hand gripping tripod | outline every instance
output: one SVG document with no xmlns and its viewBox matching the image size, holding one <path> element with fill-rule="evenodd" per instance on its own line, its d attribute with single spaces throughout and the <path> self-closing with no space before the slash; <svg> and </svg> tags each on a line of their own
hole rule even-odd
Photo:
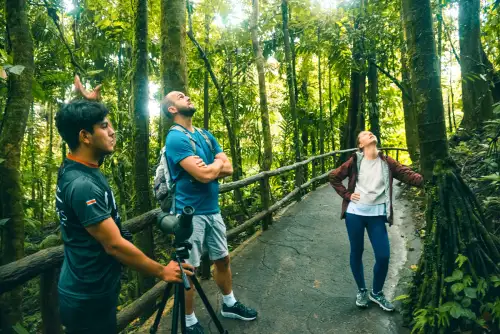
<svg viewBox="0 0 500 334">
<path fill-rule="evenodd" d="M 157 330 L 172 287 L 174 287 L 174 305 L 172 313 L 172 319 L 171 334 L 177 334 L 179 315 L 181 322 L 181 333 L 186 334 L 185 307 L 185 299 L 184 289 L 188 290 L 191 288 L 189 280 L 183 270 L 181 263 L 183 263 L 185 259 L 189 258 L 189 250 L 193 247 L 188 241 L 184 241 L 174 245 L 175 249 L 171 258 L 176 260 L 178 263 L 181 271 L 183 283 L 168 283 L 158 308 L 157 314 L 153 325 L 150 329 L 150 333 L 153 334 L 157 333 Z M 227 330 L 224 329 L 209 301 L 196 277 L 193 275 L 191 279 L 199 295 L 208 311 L 220 334 L 228 334 Z"/>
</svg>

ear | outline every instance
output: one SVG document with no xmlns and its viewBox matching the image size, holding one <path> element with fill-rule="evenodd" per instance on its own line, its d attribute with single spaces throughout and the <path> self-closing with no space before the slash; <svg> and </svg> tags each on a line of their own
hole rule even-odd
<svg viewBox="0 0 500 334">
<path fill-rule="evenodd" d="M 170 106 L 169 108 L 168 106 L 167 113 L 168 111 L 171 115 L 172 113 L 172 117 L 178 112 L 176 107 L 172 106 Z"/>
<path fill-rule="evenodd" d="M 87 131 L 83 129 L 79 132 L 79 139 L 80 143 L 90 144 L 90 133 Z"/>
</svg>

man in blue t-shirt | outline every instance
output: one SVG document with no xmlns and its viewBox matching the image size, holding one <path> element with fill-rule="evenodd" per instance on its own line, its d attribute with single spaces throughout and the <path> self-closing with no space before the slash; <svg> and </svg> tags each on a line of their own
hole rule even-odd
<svg viewBox="0 0 500 334">
<path fill-rule="evenodd" d="M 168 282 L 182 282 L 179 264 L 175 260 L 164 266 L 148 257 L 130 242 L 130 236 L 122 226 L 113 193 L 105 177 L 100 170 L 100 163 L 105 157 L 113 152 L 116 142 L 115 132 L 108 118 L 108 109 L 102 104 L 95 101 L 99 99 L 99 88 L 89 93 L 83 88 L 78 77 L 75 77 L 75 87 L 86 99 L 71 102 L 62 106 L 55 117 L 57 129 L 64 141 L 68 144 L 70 151 L 59 169 L 56 192 L 56 208 L 60 221 L 61 233 L 64 244 L 64 259 L 58 283 L 59 308 L 62 323 L 67 334 L 110 334 L 117 333 L 116 311 L 120 289 L 121 268 L 123 264 L 142 272 Z M 192 275 L 192 266 L 183 263 L 188 275 Z"/>
<path fill-rule="evenodd" d="M 170 130 L 166 139 L 166 159 L 172 179 L 176 186 L 175 191 L 175 211 L 179 214 L 186 205 L 192 206 L 195 210 L 193 221 L 193 233 L 189 241 L 193 246 L 187 263 L 199 268 L 203 245 L 207 247 L 210 259 L 214 261 L 215 267 L 214 278 L 223 295 L 223 302 L 221 314 L 225 317 L 243 320 L 254 320 L 258 313 L 235 299 L 232 289 L 232 279 L 226 235 L 226 227 L 220 214 L 218 202 L 219 188 L 218 179 L 232 174 L 233 170 L 232 165 L 212 134 L 207 131 L 195 129 L 192 124 L 192 117 L 196 110 L 189 97 L 181 92 L 174 91 L 166 95 L 162 102 L 162 111 L 178 125 Z M 204 333 L 194 313 L 193 301 L 194 289 L 190 289 L 186 294 L 186 324 L 188 333 Z M 196 145 L 194 150 L 192 141 Z"/>
</svg>

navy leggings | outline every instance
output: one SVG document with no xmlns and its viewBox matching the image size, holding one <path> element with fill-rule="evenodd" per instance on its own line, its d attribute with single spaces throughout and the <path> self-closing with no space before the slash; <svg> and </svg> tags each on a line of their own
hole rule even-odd
<svg viewBox="0 0 500 334">
<path fill-rule="evenodd" d="M 364 249 L 364 232 L 366 227 L 374 252 L 376 261 L 374 266 L 373 289 L 375 293 L 381 292 L 387 275 L 390 255 L 390 249 L 387 231 L 385 224 L 386 220 L 386 216 L 363 216 L 354 214 L 346 213 L 346 225 L 351 247 L 350 260 L 351 269 L 356 282 L 359 289 L 366 289 L 363 269 L 362 256 Z"/>
</svg>

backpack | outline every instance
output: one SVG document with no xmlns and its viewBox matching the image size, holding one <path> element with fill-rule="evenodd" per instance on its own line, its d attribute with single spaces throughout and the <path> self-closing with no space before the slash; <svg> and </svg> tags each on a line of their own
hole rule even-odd
<svg viewBox="0 0 500 334">
<path fill-rule="evenodd" d="M 157 201 L 159 201 L 162 211 L 174 214 L 175 208 L 175 184 L 171 177 L 168 167 L 166 156 L 166 145 L 160 150 L 160 161 L 156 169 L 153 187 L 153 193 Z M 169 132 L 174 130 L 183 132 L 189 139 L 193 149 L 196 155 L 196 141 L 186 129 L 179 125 L 173 125 L 169 130 Z M 194 126 L 195 131 L 201 134 L 215 156 L 215 151 L 212 144 L 205 131 Z"/>
</svg>

